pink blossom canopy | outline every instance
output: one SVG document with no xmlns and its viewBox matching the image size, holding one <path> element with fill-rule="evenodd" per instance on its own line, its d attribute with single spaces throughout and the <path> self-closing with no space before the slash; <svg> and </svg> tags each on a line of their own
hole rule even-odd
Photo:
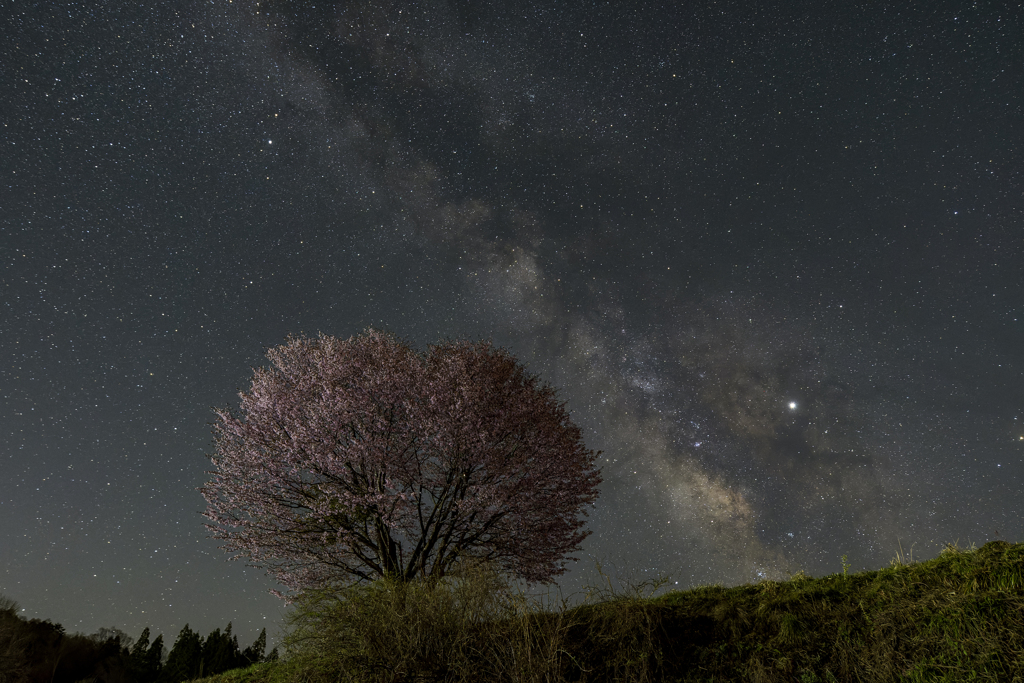
<svg viewBox="0 0 1024 683">
<path fill-rule="evenodd" d="M 460 558 L 486 559 L 531 582 L 545 582 L 564 572 L 567 557 L 587 535 L 581 517 L 596 498 L 601 478 L 595 460 L 553 389 L 532 376 L 507 352 L 485 343 L 448 342 L 419 353 L 390 335 L 372 330 L 344 341 L 330 336 L 292 338 L 267 353 L 273 367 L 255 369 L 250 392 L 241 394 L 240 414 L 218 409 L 212 478 L 201 490 L 207 501 L 208 526 L 235 556 L 267 569 L 292 591 L 390 576 L 405 579 L 442 575 Z"/>
</svg>

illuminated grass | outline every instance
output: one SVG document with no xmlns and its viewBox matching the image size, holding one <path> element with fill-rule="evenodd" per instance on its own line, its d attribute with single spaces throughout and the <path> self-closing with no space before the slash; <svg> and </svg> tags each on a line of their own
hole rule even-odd
<svg viewBox="0 0 1024 683">
<path fill-rule="evenodd" d="M 961 550 L 951 544 L 934 560 L 917 563 L 894 560 L 893 566 L 876 571 L 811 578 L 800 574 L 782 582 L 769 581 L 730 588 L 710 586 L 645 598 L 642 588 L 626 595 L 598 592 L 596 602 L 544 611 L 489 575 L 472 576 L 461 586 L 423 588 L 421 594 L 397 602 L 385 591 L 365 593 L 359 610 L 333 612 L 322 603 L 305 636 L 336 628 L 342 639 L 294 640 L 290 659 L 216 676 L 217 683 L 310 683 L 380 681 L 574 681 L 787 682 L 991 681 L 1024 683 L 1024 545 L 993 541 L 979 549 Z M 357 615 L 365 622 L 354 630 L 349 620 Z"/>
</svg>

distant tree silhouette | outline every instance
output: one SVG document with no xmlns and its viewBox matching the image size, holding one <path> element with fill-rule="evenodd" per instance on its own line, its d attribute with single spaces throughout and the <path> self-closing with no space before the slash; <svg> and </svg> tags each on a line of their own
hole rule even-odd
<svg viewBox="0 0 1024 683">
<path fill-rule="evenodd" d="M 150 642 L 151 630 L 147 626 L 136 641 L 117 628 L 102 628 L 93 635 L 68 634 L 60 624 L 38 619 L 27 620 L 19 616 L 17 603 L 0 595 L 0 683 L 177 683 L 276 658 L 276 650 L 265 659 L 266 633 L 263 629 L 254 643 L 243 652 L 239 650 L 237 636 L 233 635 L 230 621 L 224 631 L 216 629 L 204 640 L 186 624 L 178 636 L 163 666 L 164 642 L 162 634 Z"/>
<path fill-rule="evenodd" d="M 143 671 L 145 677 L 141 679 L 138 683 L 151 683 L 157 680 L 161 669 L 162 661 L 164 654 L 163 636 L 159 635 L 150 646 L 145 658 Z"/>
<path fill-rule="evenodd" d="M 150 629 L 146 627 L 131 649 L 129 657 L 129 669 L 131 677 L 135 683 L 154 683 L 159 675 L 163 648 L 163 642 L 162 635 L 157 637 L 153 644 L 149 642 Z"/>
<path fill-rule="evenodd" d="M 210 633 L 204 642 L 202 651 L 203 667 L 203 675 L 215 675 L 231 669 L 243 666 L 244 662 L 239 651 L 237 637 L 232 636 L 232 624 L 229 622 L 223 634 L 219 628 Z"/>
<path fill-rule="evenodd" d="M 63 627 L 48 620 L 33 619 L 25 623 L 25 627 L 28 637 L 28 645 L 27 652 L 29 664 L 29 669 L 26 675 L 26 680 L 33 681 L 54 681 L 57 677 L 57 671 L 66 652 L 66 645 L 64 641 L 65 631 Z"/>
<path fill-rule="evenodd" d="M 177 683 L 199 677 L 203 674 L 202 669 L 202 638 L 186 624 L 178 636 L 158 677 L 159 683 Z"/>
<path fill-rule="evenodd" d="M 120 647 L 130 651 L 133 647 L 134 640 L 126 633 L 116 627 L 101 627 L 90 637 L 94 640 L 100 643 L 104 643 L 111 640 L 117 641 Z"/>
<path fill-rule="evenodd" d="M 264 628 L 254 643 L 243 652 L 239 649 L 237 637 L 232 634 L 232 625 L 230 621 L 224 630 L 214 629 L 204 640 L 186 624 L 179 635 L 163 667 L 158 669 L 159 675 L 150 680 L 159 683 L 177 683 L 194 678 L 216 675 L 232 669 L 245 667 L 251 664 L 266 660 L 263 656 L 266 643 L 266 634 Z M 157 661 L 158 651 L 156 640 L 147 653 L 151 662 Z M 138 683 L 147 683 L 145 679 L 139 678 Z"/>
<path fill-rule="evenodd" d="M 130 680 L 129 661 L 129 650 L 122 645 L 121 637 L 125 638 L 130 644 L 133 640 L 117 628 L 110 629 L 100 629 L 104 633 L 85 637 L 75 634 L 68 639 L 73 647 L 66 660 L 69 664 L 73 659 L 76 663 L 76 673 L 70 673 L 61 679 L 69 683 L 76 681 L 92 680 L 98 683 L 118 683 Z"/>
<path fill-rule="evenodd" d="M 266 631 L 264 627 L 254 643 L 243 651 L 242 657 L 245 661 L 245 666 L 264 661 L 264 656 L 266 645 Z"/>
<path fill-rule="evenodd" d="M 106 629 L 95 635 L 67 634 L 62 626 L 47 620 L 24 620 L 7 612 L 3 618 L 5 630 L 13 636 L 7 644 L 14 644 L 15 658 L 6 658 L 0 671 L 0 680 L 16 681 L 20 683 L 71 683 L 88 679 L 113 683 L 126 680 L 128 652 L 120 645 L 120 635 L 110 635 L 117 629 Z"/>
<path fill-rule="evenodd" d="M 23 633 L 23 621 L 17 614 L 19 607 L 15 601 L 0 595 L 0 683 L 7 683 L 21 679 L 27 666 L 27 643 Z"/>
<path fill-rule="evenodd" d="M 133 664 L 137 662 L 141 665 L 144 659 L 150 645 L 149 636 L 150 638 L 150 631 L 149 627 L 145 627 L 139 638 L 130 649 L 130 656 Z"/>
</svg>

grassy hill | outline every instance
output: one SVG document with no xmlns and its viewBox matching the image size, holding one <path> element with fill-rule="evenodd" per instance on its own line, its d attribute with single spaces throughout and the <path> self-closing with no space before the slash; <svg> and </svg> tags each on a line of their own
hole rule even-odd
<svg viewBox="0 0 1024 683">
<path fill-rule="evenodd" d="M 484 576 L 395 596 L 394 588 L 368 589 L 334 602 L 324 596 L 301 605 L 289 642 L 292 654 L 280 662 L 259 665 L 208 679 L 206 683 L 315 683 L 332 681 L 685 681 L 720 682 L 975 681 L 1024 682 L 1024 545 L 995 541 L 968 552 L 949 545 L 936 559 L 854 574 L 835 574 L 819 578 L 798 575 L 785 582 L 770 581 L 730 588 L 708 586 L 651 597 L 605 594 L 600 601 L 543 612 Z"/>
</svg>

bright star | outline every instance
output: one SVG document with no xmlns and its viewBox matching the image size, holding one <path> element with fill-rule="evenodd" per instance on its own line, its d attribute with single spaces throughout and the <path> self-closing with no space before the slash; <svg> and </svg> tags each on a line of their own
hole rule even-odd
<svg viewBox="0 0 1024 683">
<path fill-rule="evenodd" d="M 795 410 L 797 407 L 797 403 L 795 402 L 791 402 L 788 404 L 790 410 Z"/>
</svg>

